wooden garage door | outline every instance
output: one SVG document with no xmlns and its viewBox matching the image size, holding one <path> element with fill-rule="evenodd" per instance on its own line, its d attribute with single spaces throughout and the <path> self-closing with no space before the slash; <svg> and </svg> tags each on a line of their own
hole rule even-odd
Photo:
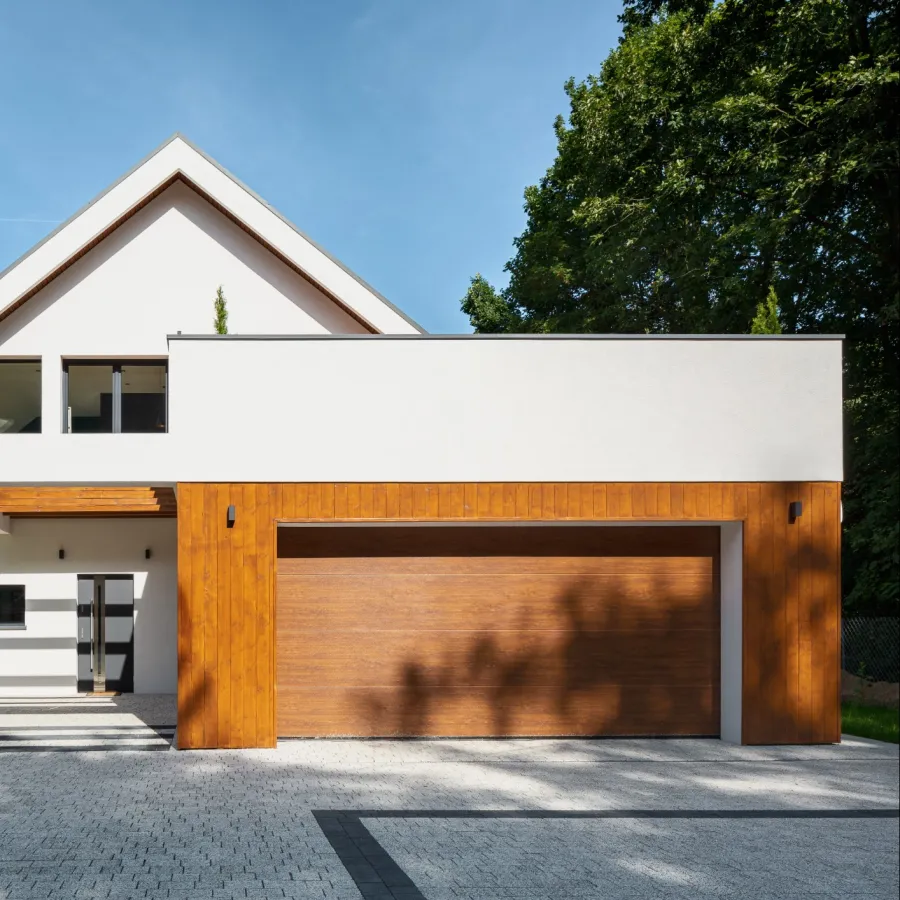
<svg viewBox="0 0 900 900">
<path fill-rule="evenodd" d="M 277 627 L 277 728 L 279 736 L 430 736 L 719 734 L 719 530 L 711 527 L 427 526 L 280 527 L 278 532 Z"/>
</svg>

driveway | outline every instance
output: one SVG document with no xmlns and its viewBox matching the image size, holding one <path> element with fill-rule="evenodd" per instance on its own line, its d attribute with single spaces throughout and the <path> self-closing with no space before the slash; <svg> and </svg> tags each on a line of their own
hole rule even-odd
<svg viewBox="0 0 900 900">
<path fill-rule="evenodd" d="M 145 752 L 107 743 L 108 749 L 82 750 L 37 743 L 0 753 L 0 900 L 43 898 L 428 898 L 432 900 L 565 900 L 571 898 L 841 897 L 896 898 L 898 886 L 898 754 L 895 746 L 848 737 L 841 746 L 802 748 L 738 748 L 710 740 L 286 741 L 275 751 Z M 0 735 L 21 734 L 28 712 L 0 703 Z M 143 721 L 165 709 L 166 698 L 148 699 L 158 712 L 133 715 L 145 726 L 168 723 Z M 34 710 L 37 717 L 54 715 L 62 727 L 67 716 Z"/>
</svg>

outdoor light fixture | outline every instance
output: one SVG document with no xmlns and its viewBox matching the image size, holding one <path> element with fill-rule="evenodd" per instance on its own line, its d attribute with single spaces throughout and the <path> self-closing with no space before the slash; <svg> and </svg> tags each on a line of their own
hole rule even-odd
<svg viewBox="0 0 900 900">
<path fill-rule="evenodd" d="M 794 501 L 789 503 L 789 517 L 792 523 L 793 522 L 802 515 L 803 505 L 801 501 Z"/>
<path fill-rule="evenodd" d="M 227 509 L 227 515 L 226 520 L 228 528 L 232 528 L 235 523 L 236 513 L 234 505 L 229 505 Z"/>
<path fill-rule="evenodd" d="M 58 558 L 61 560 L 65 559 L 65 550 L 61 547 L 58 552 Z"/>
<path fill-rule="evenodd" d="M 152 555 L 152 553 L 151 548 L 146 548 L 145 551 L 145 559 L 150 559 Z"/>
</svg>

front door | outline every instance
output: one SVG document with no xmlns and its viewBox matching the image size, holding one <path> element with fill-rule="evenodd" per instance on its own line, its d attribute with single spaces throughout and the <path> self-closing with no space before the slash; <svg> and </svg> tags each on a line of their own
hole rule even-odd
<svg viewBox="0 0 900 900">
<path fill-rule="evenodd" d="M 134 692 L 134 671 L 134 584 L 132 575 L 78 575 L 78 690 L 82 692 Z"/>
</svg>

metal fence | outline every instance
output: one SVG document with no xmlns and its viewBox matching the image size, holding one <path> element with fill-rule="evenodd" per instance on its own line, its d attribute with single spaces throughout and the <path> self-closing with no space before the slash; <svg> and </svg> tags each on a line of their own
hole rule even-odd
<svg viewBox="0 0 900 900">
<path fill-rule="evenodd" d="M 844 618 L 842 624 L 842 668 L 849 673 L 861 676 L 874 681 L 900 682 L 900 618 Z"/>
</svg>

